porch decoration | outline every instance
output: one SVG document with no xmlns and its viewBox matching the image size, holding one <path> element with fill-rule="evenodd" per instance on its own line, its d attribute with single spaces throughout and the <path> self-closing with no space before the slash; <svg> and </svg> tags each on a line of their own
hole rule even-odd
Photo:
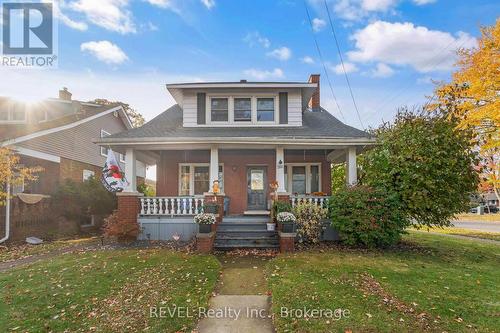
<svg viewBox="0 0 500 333">
<path fill-rule="evenodd" d="M 282 224 L 282 231 L 285 233 L 294 233 L 295 231 L 295 225 L 296 219 L 295 215 L 289 212 L 282 212 L 278 213 L 277 218 L 278 223 Z"/>
<path fill-rule="evenodd" d="M 277 190 L 279 186 L 279 184 L 277 180 L 275 180 L 271 182 L 269 186 L 270 186 L 271 190 L 272 194 L 273 192 L 274 200 L 276 200 L 278 199 L 277 193 Z"/>
<path fill-rule="evenodd" d="M 216 195 L 220 193 L 219 181 L 218 180 L 214 180 L 213 182 L 212 193 L 213 191 L 214 195 Z"/>
<path fill-rule="evenodd" d="M 103 168 L 102 173 L 101 181 L 105 188 L 110 192 L 122 192 L 129 184 L 125 177 L 124 173 L 120 169 L 120 167 L 116 159 L 114 152 L 108 147 L 108 152 L 105 164 Z"/>
<path fill-rule="evenodd" d="M 210 213 L 199 213 L 201 214 L 197 214 L 194 218 L 195 224 L 196 222 L 199 226 L 199 233 L 210 233 L 211 231 L 211 225 L 216 223 L 216 218 L 214 214 Z"/>
</svg>

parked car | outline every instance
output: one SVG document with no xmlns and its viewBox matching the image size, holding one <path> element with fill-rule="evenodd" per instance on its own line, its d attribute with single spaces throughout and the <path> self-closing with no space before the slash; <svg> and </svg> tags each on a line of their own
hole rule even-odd
<svg viewBox="0 0 500 333">
<path fill-rule="evenodd" d="M 478 207 L 482 207 L 483 212 L 486 213 L 497 213 L 499 212 L 499 208 L 497 206 L 491 205 L 482 205 L 475 207 L 471 208 L 469 212 L 473 214 L 477 214 L 478 210 Z"/>
</svg>

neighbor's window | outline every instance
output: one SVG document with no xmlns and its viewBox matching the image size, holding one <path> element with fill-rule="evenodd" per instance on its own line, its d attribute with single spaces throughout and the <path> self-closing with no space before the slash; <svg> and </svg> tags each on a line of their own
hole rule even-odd
<svg viewBox="0 0 500 333">
<path fill-rule="evenodd" d="M 234 101 L 234 121 L 251 121 L 252 108 L 251 105 L 251 98 L 235 98 Z"/>
<path fill-rule="evenodd" d="M 125 161 L 125 154 L 120 153 L 119 156 L 119 158 L 120 162 L 125 163 L 126 159 Z"/>
<path fill-rule="evenodd" d="M 83 181 L 86 181 L 95 176 L 95 173 L 93 171 L 84 169 L 83 172 Z"/>
<path fill-rule="evenodd" d="M 26 110 L 24 105 L 19 105 L 15 104 L 17 105 L 12 105 L 2 106 L 2 109 L 0 109 L 0 121 L 3 122 L 22 123 L 26 122 Z"/>
<path fill-rule="evenodd" d="M 101 145 L 100 150 L 100 154 L 103 156 L 107 156 L 108 154 L 108 149 L 106 147 L 102 147 Z M 101 129 L 101 138 L 103 138 L 110 135 L 111 134 L 105 131 L 106 130 Z"/>
<path fill-rule="evenodd" d="M 190 195 L 201 195 L 206 192 L 210 191 L 210 183 L 209 164 L 183 164 L 180 166 L 179 183 L 179 195 L 183 196 Z M 219 174 L 219 187 L 223 193 L 224 182 L 223 175 L 223 166 L 219 164 L 218 176 Z"/>
<path fill-rule="evenodd" d="M 211 101 L 211 121 L 218 121 L 227 122 L 229 118 L 228 117 L 229 112 L 228 107 L 228 98 L 212 98 Z"/>
</svg>

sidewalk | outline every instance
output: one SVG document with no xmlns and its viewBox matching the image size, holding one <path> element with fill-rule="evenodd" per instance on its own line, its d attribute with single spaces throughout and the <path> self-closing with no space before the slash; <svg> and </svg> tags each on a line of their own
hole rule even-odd
<svg viewBox="0 0 500 333">
<path fill-rule="evenodd" d="M 215 318 L 204 318 L 199 322 L 198 329 L 199 333 L 209 333 L 258 332 L 269 333 L 274 332 L 271 315 L 271 297 L 267 295 L 267 283 L 264 274 L 264 267 L 268 259 L 267 257 L 247 256 L 237 256 L 223 255 L 218 258 L 222 264 L 222 271 L 217 291 L 217 295 L 210 300 L 210 310 L 222 315 Z"/>
</svg>

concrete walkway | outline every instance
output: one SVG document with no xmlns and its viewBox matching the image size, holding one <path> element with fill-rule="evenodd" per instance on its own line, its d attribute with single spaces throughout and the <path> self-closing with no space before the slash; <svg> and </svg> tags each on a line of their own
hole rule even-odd
<svg viewBox="0 0 500 333">
<path fill-rule="evenodd" d="M 198 326 L 199 333 L 261 333 L 269 333 L 274 332 L 271 315 L 271 298 L 267 295 L 267 283 L 264 274 L 264 267 L 268 259 L 264 257 L 250 256 L 236 256 L 225 255 L 218 257 L 222 264 L 222 271 L 217 290 L 217 295 L 210 300 L 209 308 L 213 315 L 201 319 Z"/>
</svg>

